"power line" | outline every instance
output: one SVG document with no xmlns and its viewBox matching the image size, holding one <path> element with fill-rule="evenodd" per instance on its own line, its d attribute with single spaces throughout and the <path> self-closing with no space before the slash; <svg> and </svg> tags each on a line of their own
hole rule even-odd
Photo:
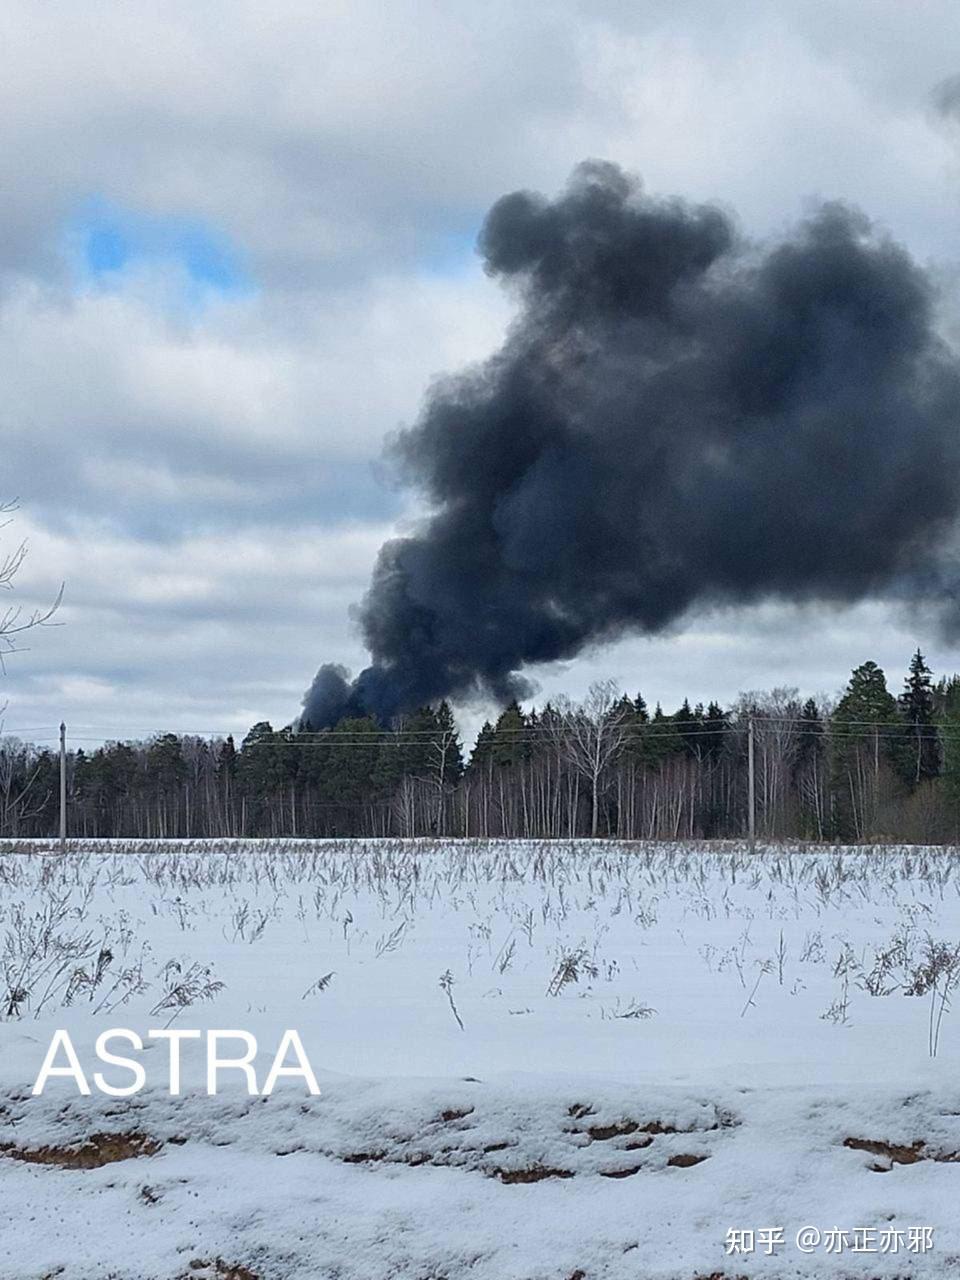
<svg viewBox="0 0 960 1280">
<path fill-rule="evenodd" d="M 751 719 L 762 742 L 764 728 L 785 729 L 793 736 L 827 738 L 834 742 L 867 742 L 878 736 L 884 743 L 953 740 L 960 736 L 960 725 L 909 724 L 903 721 L 820 720 L 815 718 L 759 715 L 746 720 L 671 720 L 610 724 L 609 729 L 629 745 L 672 738 L 685 748 L 706 738 L 745 736 Z M 326 730 L 297 732 L 272 731 L 240 746 L 242 750 L 273 748 L 298 750 L 355 748 L 368 750 L 388 747 L 399 750 L 459 744 L 459 734 L 433 729 L 371 729 L 367 731 L 334 727 Z M 526 725 L 516 729 L 492 729 L 488 743 L 512 746 L 544 746 L 567 735 L 562 721 L 555 725 Z M 85 734 L 69 734 L 70 743 L 96 742 L 105 745 L 149 746 L 167 734 L 181 739 L 205 736 L 194 731 L 156 733 L 152 740 L 111 739 Z M 17 738 L 22 734 L 47 730 L 47 726 L 0 731 L 0 738 Z M 56 732 L 43 733 L 27 745 L 57 740 Z"/>
</svg>

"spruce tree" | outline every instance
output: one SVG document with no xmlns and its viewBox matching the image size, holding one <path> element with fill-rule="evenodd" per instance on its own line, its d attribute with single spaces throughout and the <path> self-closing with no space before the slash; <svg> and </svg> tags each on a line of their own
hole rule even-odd
<svg viewBox="0 0 960 1280">
<path fill-rule="evenodd" d="M 493 756 L 494 764 L 502 767 L 515 765 L 528 759 L 531 753 L 529 744 L 526 740 L 528 724 L 527 719 L 518 703 L 515 699 L 506 707 L 497 720 L 494 731 Z"/>
<path fill-rule="evenodd" d="M 703 719 L 703 746 L 704 754 L 707 758 L 715 761 L 719 759 L 723 753 L 727 742 L 728 715 L 715 701 L 711 701 L 708 705 L 705 717 Z"/>
<path fill-rule="evenodd" d="M 224 793 L 228 793 L 232 788 L 236 770 L 237 754 L 234 739 L 232 734 L 225 739 L 220 748 L 217 760 L 216 771 L 217 779 Z"/>
<path fill-rule="evenodd" d="M 868 661 L 853 670 L 846 689 L 832 717 L 832 749 L 833 786 L 837 801 L 837 826 L 839 835 L 863 838 L 876 813 L 881 793 L 881 777 L 884 769 L 891 769 L 895 776 L 903 777 L 904 767 L 900 722 L 896 700 L 887 688 L 884 671 L 874 662 Z"/>
<path fill-rule="evenodd" d="M 904 691 L 899 700 L 900 713 L 910 732 L 909 750 L 903 753 L 907 779 L 914 785 L 938 775 L 941 767 L 941 750 L 934 723 L 934 694 L 931 672 L 918 648 L 911 660 Z"/>
<path fill-rule="evenodd" d="M 685 752 L 689 755 L 699 759 L 702 755 L 704 743 L 702 733 L 703 729 L 704 709 L 701 703 L 692 709 L 689 700 L 685 698 L 683 703 L 673 717 L 679 739 Z"/>
<path fill-rule="evenodd" d="M 639 693 L 634 700 L 624 693 L 615 703 L 611 711 L 624 730 L 623 758 L 633 762 L 637 762 L 643 758 L 643 747 L 641 732 L 648 719 L 646 705 Z"/>
<path fill-rule="evenodd" d="M 494 727 L 489 721 L 485 721 L 479 732 L 470 757 L 470 768 L 475 770 L 487 764 L 492 759 L 495 733 Z"/>
<path fill-rule="evenodd" d="M 654 766 L 672 756 L 684 751 L 684 744 L 676 726 L 675 717 L 668 716 L 663 712 L 661 704 L 657 702 L 653 716 L 650 720 L 647 731 L 641 733 L 644 763 Z"/>
<path fill-rule="evenodd" d="M 454 786 L 460 779 L 464 771 L 463 751 L 457 727 L 451 708 L 446 700 L 442 700 L 436 711 L 436 720 L 437 734 L 435 750 L 435 764 L 442 751 L 443 758 L 443 771 L 447 785 Z"/>
<path fill-rule="evenodd" d="M 795 764 L 797 769 L 821 760 L 824 749 L 824 724 L 816 701 L 809 697 L 801 709 L 801 722 L 799 726 L 799 738 L 795 752 Z"/>
<path fill-rule="evenodd" d="M 236 786 L 237 753 L 233 736 L 229 734 L 220 747 L 216 765 L 216 780 L 222 808 L 222 819 L 225 829 L 223 834 L 236 835 L 236 823 L 234 805 L 234 798 Z"/>
</svg>

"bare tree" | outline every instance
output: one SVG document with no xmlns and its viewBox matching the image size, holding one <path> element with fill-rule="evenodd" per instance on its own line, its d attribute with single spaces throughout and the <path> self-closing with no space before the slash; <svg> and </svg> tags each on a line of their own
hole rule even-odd
<svg viewBox="0 0 960 1280">
<path fill-rule="evenodd" d="M 592 683 L 585 699 L 577 705 L 564 698 L 557 705 L 558 714 L 554 728 L 554 737 L 560 751 L 577 773 L 589 782 L 591 792 L 591 835 L 596 837 L 598 829 L 599 804 L 608 769 L 621 751 L 625 738 L 625 729 L 622 712 L 617 709 L 618 686 L 612 679 Z"/>
<path fill-rule="evenodd" d="M 786 831 L 796 829 L 796 790 L 793 786 L 793 775 L 800 741 L 802 707 L 796 687 L 776 687 L 769 691 L 742 692 L 734 706 L 735 717 L 744 727 L 753 721 L 757 754 L 757 788 L 759 829 L 764 836 L 780 838 Z"/>
<path fill-rule="evenodd" d="M 18 648 L 18 640 L 25 632 L 50 623 L 62 600 L 63 590 L 62 584 L 51 606 L 26 612 L 18 605 L 12 605 L 0 613 L 0 668 L 3 654 L 13 652 Z M 15 549 L 0 558 L 0 589 L 9 591 L 13 589 L 13 583 L 26 557 L 27 543 L 22 541 Z M 10 515 L 17 507 L 17 502 L 0 503 L 0 530 L 11 524 Z"/>
</svg>

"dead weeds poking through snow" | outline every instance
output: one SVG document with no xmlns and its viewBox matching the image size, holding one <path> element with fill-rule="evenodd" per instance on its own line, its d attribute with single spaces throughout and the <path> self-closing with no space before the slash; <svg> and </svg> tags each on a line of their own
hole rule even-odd
<svg viewBox="0 0 960 1280">
<path fill-rule="evenodd" d="M 189 1264 L 189 1274 L 182 1280 L 213 1280 L 214 1276 L 218 1280 L 261 1280 L 260 1275 L 243 1264 L 229 1263 L 218 1257 L 212 1261 L 200 1259 L 193 1259 Z"/>
</svg>

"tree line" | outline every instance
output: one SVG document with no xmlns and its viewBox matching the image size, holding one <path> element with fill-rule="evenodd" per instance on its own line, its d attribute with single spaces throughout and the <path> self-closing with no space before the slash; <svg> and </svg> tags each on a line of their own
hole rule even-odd
<svg viewBox="0 0 960 1280">
<path fill-rule="evenodd" d="M 800 699 L 792 688 L 743 695 L 731 707 L 684 703 L 672 714 L 599 681 L 579 704 L 562 698 L 527 711 L 515 702 L 483 726 L 468 756 L 446 701 L 381 725 L 373 717 L 349 718 L 326 730 L 256 723 L 242 740 L 161 733 L 146 741 L 110 741 L 92 750 L 70 749 L 67 762 L 69 835 L 85 837 L 419 836 L 685 838 L 740 837 L 747 828 L 749 736 L 754 742 L 756 828 L 762 839 L 951 842 L 960 837 L 960 675 L 935 679 L 918 649 L 898 697 L 889 691 L 884 671 L 873 661 L 857 666 L 838 700 Z M 8 736 L 0 740 L 0 836 L 50 837 L 58 827 L 59 754 Z"/>
</svg>

